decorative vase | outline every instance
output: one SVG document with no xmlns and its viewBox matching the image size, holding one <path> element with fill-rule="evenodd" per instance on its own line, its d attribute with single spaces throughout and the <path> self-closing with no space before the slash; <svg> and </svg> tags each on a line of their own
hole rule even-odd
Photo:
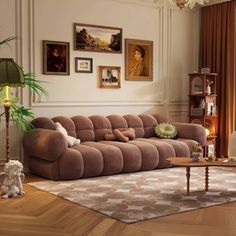
<svg viewBox="0 0 236 236">
<path fill-rule="evenodd" d="M 192 157 L 192 161 L 199 161 L 201 159 L 202 153 L 200 152 L 192 152 L 191 157 Z"/>
<path fill-rule="evenodd" d="M 211 88 L 209 84 L 206 89 L 206 92 L 209 96 L 211 93 Z"/>
</svg>

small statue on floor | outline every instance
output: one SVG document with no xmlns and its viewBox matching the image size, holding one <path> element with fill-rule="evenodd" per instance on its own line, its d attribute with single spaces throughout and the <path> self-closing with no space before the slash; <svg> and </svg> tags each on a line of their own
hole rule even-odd
<svg viewBox="0 0 236 236">
<path fill-rule="evenodd" d="M 0 178 L 1 194 L 2 198 L 16 197 L 16 196 L 25 194 L 24 193 L 23 190 L 22 182 L 24 181 L 25 176 L 22 172 L 23 168 L 23 166 L 21 162 L 17 160 L 11 160 L 5 164 L 4 168 L 4 172 L 1 172 L 0 174 Z"/>
</svg>

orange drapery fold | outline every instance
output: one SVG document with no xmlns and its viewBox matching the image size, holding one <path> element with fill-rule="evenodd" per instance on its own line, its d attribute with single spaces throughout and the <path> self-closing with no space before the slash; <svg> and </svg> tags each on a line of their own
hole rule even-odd
<svg viewBox="0 0 236 236">
<path fill-rule="evenodd" d="M 217 79 L 218 87 L 217 91 L 218 93 L 217 101 L 218 113 L 218 125 L 217 130 L 218 134 L 217 145 L 217 155 L 228 156 L 228 148 L 229 136 L 235 128 L 235 108 L 234 99 L 235 87 L 234 68 L 235 64 L 234 57 L 234 49 L 235 45 L 234 40 L 235 21 L 234 17 L 235 11 L 234 1 L 230 1 L 219 4 L 209 6 L 201 8 L 201 21 L 200 40 L 199 67 L 209 67 L 213 73 L 215 71 L 218 75 Z"/>
</svg>

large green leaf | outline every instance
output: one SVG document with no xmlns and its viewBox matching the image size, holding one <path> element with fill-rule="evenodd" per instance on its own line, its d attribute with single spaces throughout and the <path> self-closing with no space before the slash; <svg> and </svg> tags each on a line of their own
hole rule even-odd
<svg viewBox="0 0 236 236">
<path fill-rule="evenodd" d="M 44 81 L 36 80 L 34 74 L 32 73 L 28 73 L 24 75 L 25 83 L 27 85 L 31 92 L 32 92 L 36 93 L 40 101 L 42 95 L 47 96 L 48 96 L 48 95 L 47 91 L 43 88 L 41 84 L 45 82 Z"/>
<path fill-rule="evenodd" d="M 18 106 L 14 103 L 12 101 L 11 106 L 10 115 L 12 119 L 16 124 L 24 133 L 28 131 L 32 128 L 33 128 L 32 124 L 30 123 L 29 118 L 32 119 L 34 118 L 34 115 L 31 109 L 23 107 L 24 106 Z"/>
</svg>

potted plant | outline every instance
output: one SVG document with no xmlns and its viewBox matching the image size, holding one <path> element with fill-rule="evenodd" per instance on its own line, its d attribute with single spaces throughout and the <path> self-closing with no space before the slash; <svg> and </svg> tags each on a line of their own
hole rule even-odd
<svg viewBox="0 0 236 236">
<path fill-rule="evenodd" d="M 191 152 L 191 156 L 193 161 L 198 161 L 202 158 L 200 157 L 203 157 L 203 150 L 199 143 L 197 143 L 197 144 L 193 146 Z"/>
</svg>

